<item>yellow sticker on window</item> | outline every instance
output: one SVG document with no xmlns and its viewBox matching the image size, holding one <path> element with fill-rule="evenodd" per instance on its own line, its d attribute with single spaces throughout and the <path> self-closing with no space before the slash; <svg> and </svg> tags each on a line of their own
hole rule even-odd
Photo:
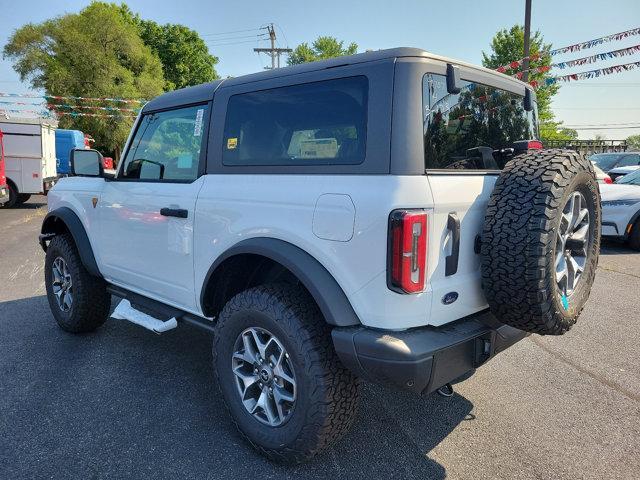
<svg viewBox="0 0 640 480">
<path fill-rule="evenodd" d="M 238 141 L 237 138 L 228 138 L 227 143 L 227 149 L 235 149 L 237 146 Z"/>
</svg>

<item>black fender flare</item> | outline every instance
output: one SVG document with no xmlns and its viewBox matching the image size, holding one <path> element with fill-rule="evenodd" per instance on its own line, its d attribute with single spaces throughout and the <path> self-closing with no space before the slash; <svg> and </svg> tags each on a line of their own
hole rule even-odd
<svg viewBox="0 0 640 480">
<path fill-rule="evenodd" d="M 39 239 L 42 248 L 46 253 L 47 247 L 46 241 L 56 235 L 60 234 L 61 230 L 59 222 L 62 222 L 73 238 L 82 262 L 84 266 L 91 275 L 98 277 L 102 277 L 97 265 L 88 236 L 80 219 L 74 211 L 67 207 L 60 207 L 48 213 L 44 218 Z"/>
<path fill-rule="evenodd" d="M 315 300 L 326 321 L 331 325 L 344 327 L 362 324 L 359 319 L 345 293 L 329 271 L 317 260 L 311 255 L 302 249 L 288 242 L 278 239 L 263 237 L 257 237 L 241 241 L 227 250 L 215 260 L 208 271 L 203 284 L 200 297 L 200 303 L 204 312 L 205 306 L 205 294 L 207 285 L 217 269 L 225 260 L 237 255 L 246 254 L 260 255 L 270 259 L 280 264 L 294 274 Z"/>
</svg>

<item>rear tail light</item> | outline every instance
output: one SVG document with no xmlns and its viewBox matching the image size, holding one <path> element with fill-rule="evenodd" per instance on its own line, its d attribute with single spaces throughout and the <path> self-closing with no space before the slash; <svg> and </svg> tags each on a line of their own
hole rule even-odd
<svg viewBox="0 0 640 480">
<path fill-rule="evenodd" d="M 603 179 L 604 183 L 607 184 L 613 184 L 613 182 L 610 176 L 609 175 L 605 175 Z"/>
<path fill-rule="evenodd" d="M 388 263 L 388 285 L 390 289 L 402 293 L 415 293 L 423 291 L 425 286 L 427 237 L 427 214 L 422 210 L 394 210 L 389 218 Z"/>
<path fill-rule="evenodd" d="M 529 140 L 527 145 L 528 149 L 543 149 L 543 145 L 542 142 L 535 140 Z"/>
</svg>

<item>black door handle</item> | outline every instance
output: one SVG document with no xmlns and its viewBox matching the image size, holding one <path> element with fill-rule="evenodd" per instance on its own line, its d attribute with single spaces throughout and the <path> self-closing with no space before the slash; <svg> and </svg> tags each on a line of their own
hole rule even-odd
<svg viewBox="0 0 640 480">
<path fill-rule="evenodd" d="M 168 216 L 182 218 L 187 218 L 188 216 L 188 210 L 184 209 L 166 208 L 166 207 L 160 209 L 160 214 L 163 216 Z"/>
<path fill-rule="evenodd" d="M 451 255 L 446 256 L 445 261 L 445 276 L 449 276 L 454 274 L 457 272 L 458 266 L 460 243 L 460 221 L 456 213 L 450 213 L 448 217 L 447 226 L 448 230 L 451 231 L 451 238 L 452 246 Z"/>
</svg>

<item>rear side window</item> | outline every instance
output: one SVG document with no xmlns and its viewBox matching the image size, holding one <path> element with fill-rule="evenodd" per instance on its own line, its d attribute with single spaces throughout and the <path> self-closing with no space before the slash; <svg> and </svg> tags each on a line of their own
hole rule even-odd
<svg viewBox="0 0 640 480">
<path fill-rule="evenodd" d="M 536 139 L 538 137 L 536 108 L 528 112 L 524 110 L 523 96 L 493 87 L 463 80 L 460 94 L 448 94 L 445 75 L 428 74 L 423 77 L 424 136 L 425 164 L 427 169 L 444 169 L 489 170 L 501 169 L 512 151 L 502 149 L 510 149 L 515 141 Z"/>
<path fill-rule="evenodd" d="M 235 95 L 230 98 L 228 103 L 223 140 L 223 164 L 234 166 L 339 165 L 361 164 L 364 160 L 365 154 L 367 114 L 368 80 L 364 75 L 346 78 L 303 84 Z"/>
</svg>

